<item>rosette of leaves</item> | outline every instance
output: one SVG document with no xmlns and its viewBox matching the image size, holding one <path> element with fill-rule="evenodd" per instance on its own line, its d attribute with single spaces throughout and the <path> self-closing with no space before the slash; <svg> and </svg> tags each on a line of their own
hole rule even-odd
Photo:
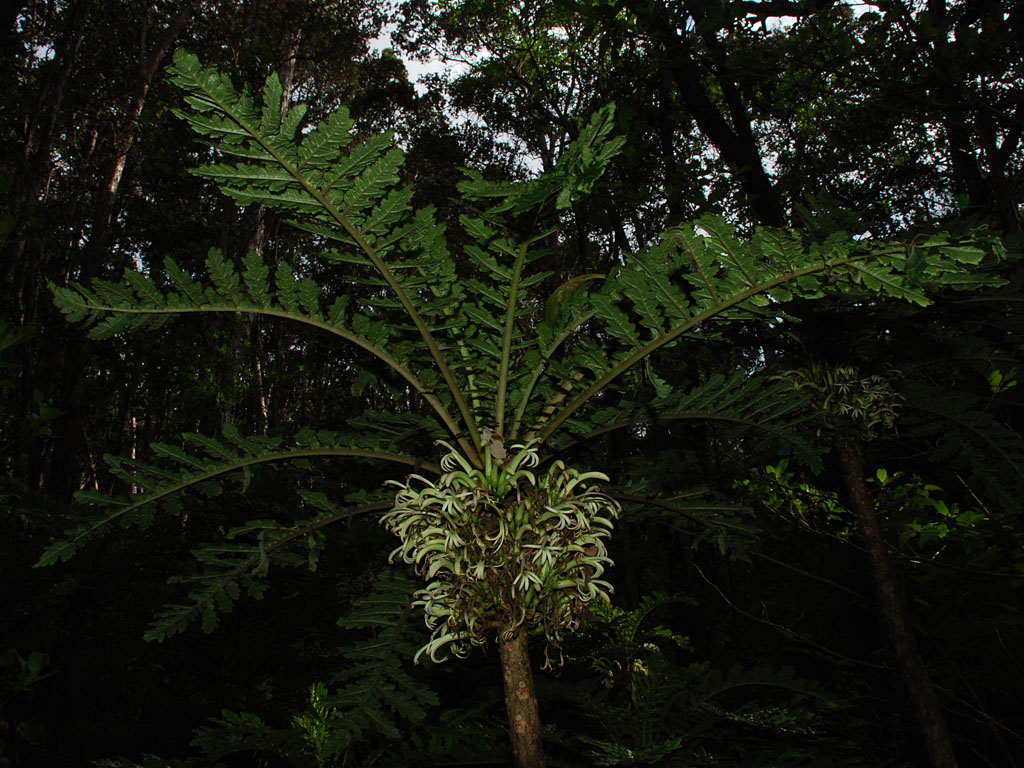
<svg viewBox="0 0 1024 768">
<path fill-rule="evenodd" d="M 862 376 L 857 368 L 848 365 L 830 366 L 813 364 L 806 368 L 788 371 L 779 378 L 788 381 L 796 390 L 810 390 L 831 427 L 841 423 L 857 425 L 865 436 L 870 439 L 894 427 L 903 398 L 892 386 L 888 377 L 879 375 Z"/>
<path fill-rule="evenodd" d="M 620 508 L 617 502 L 601 492 L 594 482 L 609 480 L 602 472 L 580 472 L 555 460 L 545 472 L 534 472 L 540 461 L 536 443 L 517 444 L 507 453 L 499 439 L 491 438 L 482 470 L 475 467 L 448 443 L 439 442 L 449 451 L 440 462 L 443 473 L 436 482 L 415 474 L 402 483 L 391 481 L 398 489 L 394 506 L 380 521 L 402 541 L 391 555 L 411 564 L 428 585 L 416 593 L 417 604 L 424 606 L 426 623 L 433 631 L 430 641 L 418 652 L 437 662 L 442 654 L 465 656 L 473 645 L 482 645 L 492 633 L 511 633 L 524 624 L 531 633 L 544 634 L 546 641 L 545 667 L 552 666 L 552 651 L 560 648 L 565 630 L 576 630 L 584 605 L 596 598 L 608 599 L 613 587 L 601 577 L 611 563 L 605 544 Z"/>
</svg>

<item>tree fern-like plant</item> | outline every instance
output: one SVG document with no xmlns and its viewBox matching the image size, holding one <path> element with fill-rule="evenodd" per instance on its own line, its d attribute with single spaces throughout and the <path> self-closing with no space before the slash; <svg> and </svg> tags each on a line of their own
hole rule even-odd
<svg viewBox="0 0 1024 768">
<path fill-rule="evenodd" d="M 389 133 L 358 140 L 348 111 L 340 109 L 318 125 L 307 124 L 303 104 L 281 109 L 282 88 L 275 75 L 267 79 L 261 103 L 181 50 L 169 70 L 187 105 L 178 113 L 213 149 L 217 161 L 196 170 L 241 205 L 261 205 L 308 234 L 309 251 L 274 265 L 252 252 L 237 263 L 212 250 L 204 274 L 190 274 L 169 260 L 161 273 L 126 272 L 122 280 L 51 287 L 69 321 L 88 323 L 93 338 L 156 328 L 176 316 L 200 313 L 258 315 L 294 323 L 350 346 L 367 361 L 391 407 L 357 414 L 349 424 L 315 425 L 278 437 L 248 437 L 228 428 L 221 437 L 187 434 L 179 445 L 153 445 L 156 463 L 113 459 L 110 468 L 133 492 L 124 498 L 82 493 L 82 522 L 44 552 L 41 565 L 64 559 L 114 524 L 148 525 L 160 511 L 180 509 L 185 493 L 216 495 L 226 482 L 246 485 L 254 465 L 319 457 L 416 469 L 395 488 L 340 500 L 304 489 L 292 519 L 250 521 L 196 552 L 201 567 L 185 603 L 165 609 L 148 634 L 159 641 L 199 618 L 207 630 L 245 591 L 258 598 L 269 566 L 314 563 L 322 528 L 352 515 L 376 512 L 401 541 L 393 555 L 410 563 L 427 583 L 417 595 L 434 633 L 425 651 L 435 658 L 492 639 L 500 646 L 512 743 L 518 766 L 541 766 L 543 760 L 527 638 L 542 633 L 552 655 L 587 601 L 608 597 L 606 541 L 620 506 L 599 485 L 611 481 L 597 470 L 571 467 L 569 449 L 612 427 L 627 427 L 658 413 L 666 417 L 719 419 L 785 434 L 802 395 L 768 387 L 753 374 L 725 381 L 716 376 L 695 390 L 674 389 L 659 374 L 659 361 L 693 338 L 715 338 L 731 323 L 778 321 L 791 298 L 812 299 L 837 290 L 927 303 L 924 286 L 977 284 L 965 268 L 980 263 L 986 251 L 935 236 L 914 246 L 853 240 L 841 232 L 817 244 L 790 230 L 764 230 L 742 241 L 722 219 L 710 217 L 666 231 L 659 241 L 602 275 L 579 275 L 551 291 L 551 273 L 536 268 L 573 201 L 590 192 L 620 148 L 611 105 L 597 112 L 550 172 L 523 183 L 493 183 L 472 172 L 459 189 L 464 203 L 458 250 L 453 253 L 431 210 L 412 210 L 412 191 L 398 184 L 403 154 Z M 397 449 L 396 432 L 430 436 L 440 448 L 429 456 Z M 333 277 L 322 285 L 309 277 L 313 264 Z M 637 380 L 651 394 L 636 398 Z"/>
</svg>

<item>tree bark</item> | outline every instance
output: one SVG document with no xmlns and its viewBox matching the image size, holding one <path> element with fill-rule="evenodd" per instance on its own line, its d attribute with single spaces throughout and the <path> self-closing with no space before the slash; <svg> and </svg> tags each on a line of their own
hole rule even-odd
<svg viewBox="0 0 1024 768">
<path fill-rule="evenodd" d="M 142 63 L 120 135 L 115 131 L 114 142 L 114 155 L 103 185 L 99 191 L 92 232 L 90 238 L 90 247 L 95 255 L 106 249 L 107 230 L 110 226 L 130 151 L 137 137 L 140 120 L 153 79 L 172 46 L 192 16 L 198 4 L 198 0 L 189 0 L 169 23 L 157 40 L 153 49 Z M 145 41 L 145 26 L 149 20 L 143 19 L 142 48 L 139 53 L 144 53 Z"/>
<path fill-rule="evenodd" d="M 732 126 L 714 102 L 704 86 L 704 77 L 687 34 L 681 34 L 670 14 L 667 3 L 630 0 L 625 4 L 636 16 L 639 27 L 664 50 L 666 70 L 675 83 L 676 93 L 705 137 L 715 146 L 721 157 L 732 169 L 746 195 L 749 207 L 757 224 L 782 227 L 786 222 L 782 204 L 777 191 L 767 173 L 745 109 L 736 94 L 728 105 L 733 121 Z M 727 81 L 728 73 L 714 73 L 724 91 L 735 90 Z"/>
<path fill-rule="evenodd" d="M 540 719 L 528 649 L 528 639 L 525 627 L 521 625 L 513 629 L 501 633 L 499 637 L 499 647 L 504 683 L 505 702 L 509 725 L 515 765 L 519 768 L 544 768 L 545 762 L 542 745 Z"/>
<path fill-rule="evenodd" d="M 42 283 L 40 278 L 50 257 L 48 253 L 26 255 L 26 245 L 32 238 L 31 230 L 41 207 L 40 195 L 45 197 L 49 182 L 54 138 L 58 133 L 58 124 L 63 115 L 68 83 L 77 66 L 92 6 L 91 0 L 83 0 L 68 10 L 66 20 L 62 19 L 66 33 L 58 36 L 53 45 L 55 59 L 59 64 L 40 86 L 33 112 L 25 118 L 21 152 L 10 195 L 15 221 L 6 241 L 10 244 L 0 261 L 0 281 L 10 284 L 4 286 L 5 293 L 14 298 L 14 313 L 21 324 L 35 324 Z"/>
<path fill-rule="evenodd" d="M 883 534 L 864 477 L 857 439 L 851 427 L 840 427 L 836 436 L 836 446 L 849 496 L 866 545 L 872 581 L 894 653 L 917 720 L 922 730 L 932 768 L 956 768 L 957 763 L 949 733 L 926 666 L 918 648 L 905 598 L 898 582 Z"/>
</svg>

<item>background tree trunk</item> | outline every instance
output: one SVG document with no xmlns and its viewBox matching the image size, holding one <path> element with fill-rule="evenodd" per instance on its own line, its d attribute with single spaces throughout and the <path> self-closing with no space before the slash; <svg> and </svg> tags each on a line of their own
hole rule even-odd
<svg viewBox="0 0 1024 768">
<path fill-rule="evenodd" d="M 134 87 L 134 91 L 120 132 L 115 132 L 113 157 L 102 187 L 98 192 L 97 204 L 90 241 L 90 251 L 97 256 L 106 249 L 108 232 L 112 219 L 130 151 L 138 135 L 140 120 L 152 82 L 170 50 L 192 16 L 198 0 L 191 0 L 170 21 L 147 56 L 145 50 L 148 19 L 144 19 L 140 36 L 140 55 L 145 57 L 140 66 L 139 78 Z"/>
<path fill-rule="evenodd" d="M 922 729 L 932 768 L 956 768 L 957 763 L 945 720 L 940 708 L 927 668 L 918 648 L 906 602 L 894 571 L 886 543 L 865 482 L 858 441 L 851 427 L 845 426 L 837 430 L 836 445 L 846 486 L 866 545 L 872 581 L 894 652 L 918 722 Z"/>
</svg>

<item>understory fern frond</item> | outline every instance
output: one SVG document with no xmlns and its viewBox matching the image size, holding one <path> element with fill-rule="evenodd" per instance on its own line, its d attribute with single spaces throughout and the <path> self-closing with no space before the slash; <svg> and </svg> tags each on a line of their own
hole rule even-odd
<svg viewBox="0 0 1024 768">
<path fill-rule="evenodd" d="M 314 459 L 373 459 L 439 473 L 440 467 L 387 449 L 425 427 L 422 417 L 409 414 L 384 415 L 368 412 L 352 420 L 353 434 L 303 429 L 288 441 L 278 437 L 245 437 L 228 424 L 221 440 L 194 433 L 185 433 L 180 444 L 155 443 L 150 450 L 163 461 L 157 464 L 106 456 L 112 474 L 132 490 L 128 496 L 114 496 L 92 491 L 80 491 L 76 497 L 84 513 L 79 524 L 44 550 L 37 567 L 71 558 L 79 548 L 102 536 L 115 525 L 145 528 L 153 524 L 158 515 L 180 519 L 191 506 L 205 505 L 223 494 L 229 481 L 245 492 L 258 465 L 282 462 L 301 465 Z M 184 630 L 190 623 L 199 622 L 207 633 L 216 627 L 219 615 L 230 611 L 243 594 L 255 599 L 262 597 L 271 565 L 315 569 L 322 544 L 321 529 L 347 518 L 389 508 L 393 499 L 383 490 L 354 489 L 343 502 L 336 502 L 317 490 L 301 489 L 287 521 L 254 519 L 224 531 L 222 541 L 205 543 L 192 552 L 199 569 L 193 574 L 172 576 L 169 583 L 185 585 L 188 601 L 169 605 L 157 614 L 144 636 L 146 640 L 159 642 Z"/>
<path fill-rule="evenodd" d="M 615 498 L 623 504 L 626 515 L 636 523 L 653 523 L 664 527 L 690 542 L 693 550 L 709 544 L 722 556 L 741 561 L 749 561 L 749 551 L 763 531 L 752 509 L 746 505 L 725 501 L 705 488 L 697 488 L 671 496 L 647 493 L 641 488 L 637 492 L 615 494 Z"/>
<path fill-rule="evenodd" d="M 398 747 L 411 728 L 424 720 L 428 709 L 439 705 L 437 695 L 407 669 L 414 649 L 423 643 L 422 620 L 411 605 L 415 584 L 409 577 L 389 569 L 377 574 L 371 593 L 355 602 L 348 616 L 337 623 L 356 636 L 339 650 L 345 668 L 332 681 L 339 687 L 332 692 L 323 682 L 312 685 L 309 707 L 292 718 L 289 728 L 274 728 L 251 713 L 226 712 L 198 731 L 192 745 L 202 748 L 207 756 L 216 760 L 229 754 L 265 749 L 289 760 L 293 764 L 327 765 L 358 764 L 360 754 L 379 754 L 381 745 L 393 743 Z"/>
<path fill-rule="evenodd" d="M 413 580 L 399 571 L 387 568 L 377 574 L 372 592 L 355 604 L 349 615 L 339 621 L 339 626 L 362 636 L 344 649 L 344 656 L 349 665 L 332 680 L 338 687 L 327 700 L 339 713 L 338 728 L 350 739 L 356 739 L 365 731 L 376 732 L 389 739 L 401 739 L 403 723 L 416 723 L 426 718 L 426 708 L 438 705 L 437 695 L 408 671 L 408 664 L 425 640 L 421 612 L 414 608 L 412 596 L 417 586 Z"/>
<path fill-rule="evenodd" d="M 218 764 L 221 759 L 230 755 L 250 753 L 279 756 L 288 759 L 291 765 L 312 766 L 312 761 L 303 760 L 304 745 L 302 735 L 298 730 L 274 728 L 257 715 L 250 712 L 236 712 L 222 709 L 220 717 L 210 718 L 207 725 L 200 727 L 194 732 L 191 745 L 200 749 L 210 764 Z"/>
<path fill-rule="evenodd" d="M 224 533 L 223 542 L 203 544 L 192 553 L 199 567 L 198 573 L 171 577 L 168 583 L 187 585 L 188 603 L 168 604 L 155 616 L 144 635 L 144 640 L 160 642 L 183 631 L 192 623 L 200 622 L 204 632 L 210 633 L 217 627 L 220 615 L 230 612 L 243 593 L 250 599 L 261 599 L 268 585 L 266 580 L 271 567 L 304 567 L 314 572 L 325 541 L 321 529 L 345 519 L 386 509 L 389 501 L 357 506 L 334 504 L 322 493 L 300 490 L 299 519 L 288 525 L 272 520 L 251 520 Z M 301 518 L 303 512 L 318 515 L 310 519 Z"/>
<path fill-rule="evenodd" d="M 658 594 L 643 598 L 637 609 L 630 611 L 603 605 L 592 607 L 587 631 L 593 636 L 586 655 L 579 660 L 604 673 L 599 687 L 592 681 L 576 686 L 562 686 L 561 692 L 591 717 L 594 727 L 573 734 L 600 765 L 658 764 L 690 764 L 694 757 L 712 749 L 717 755 L 730 753 L 737 729 L 760 728 L 767 738 L 796 738 L 811 747 L 815 739 L 828 736 L 817 731 L 820 716 L 838 707 L 834 696 L 817 683 L 798 677 L 791 669 L 763 666 L 752 669 L 736 665 L 725 671 L 703 661 L 679 663 L 680 656 L 693 652 L 687 638 L 652 620 L 659 608 L 679 598 Z M 677 762 L 659 762 L 672 753 L 680 753 Z"/>
</svg>

